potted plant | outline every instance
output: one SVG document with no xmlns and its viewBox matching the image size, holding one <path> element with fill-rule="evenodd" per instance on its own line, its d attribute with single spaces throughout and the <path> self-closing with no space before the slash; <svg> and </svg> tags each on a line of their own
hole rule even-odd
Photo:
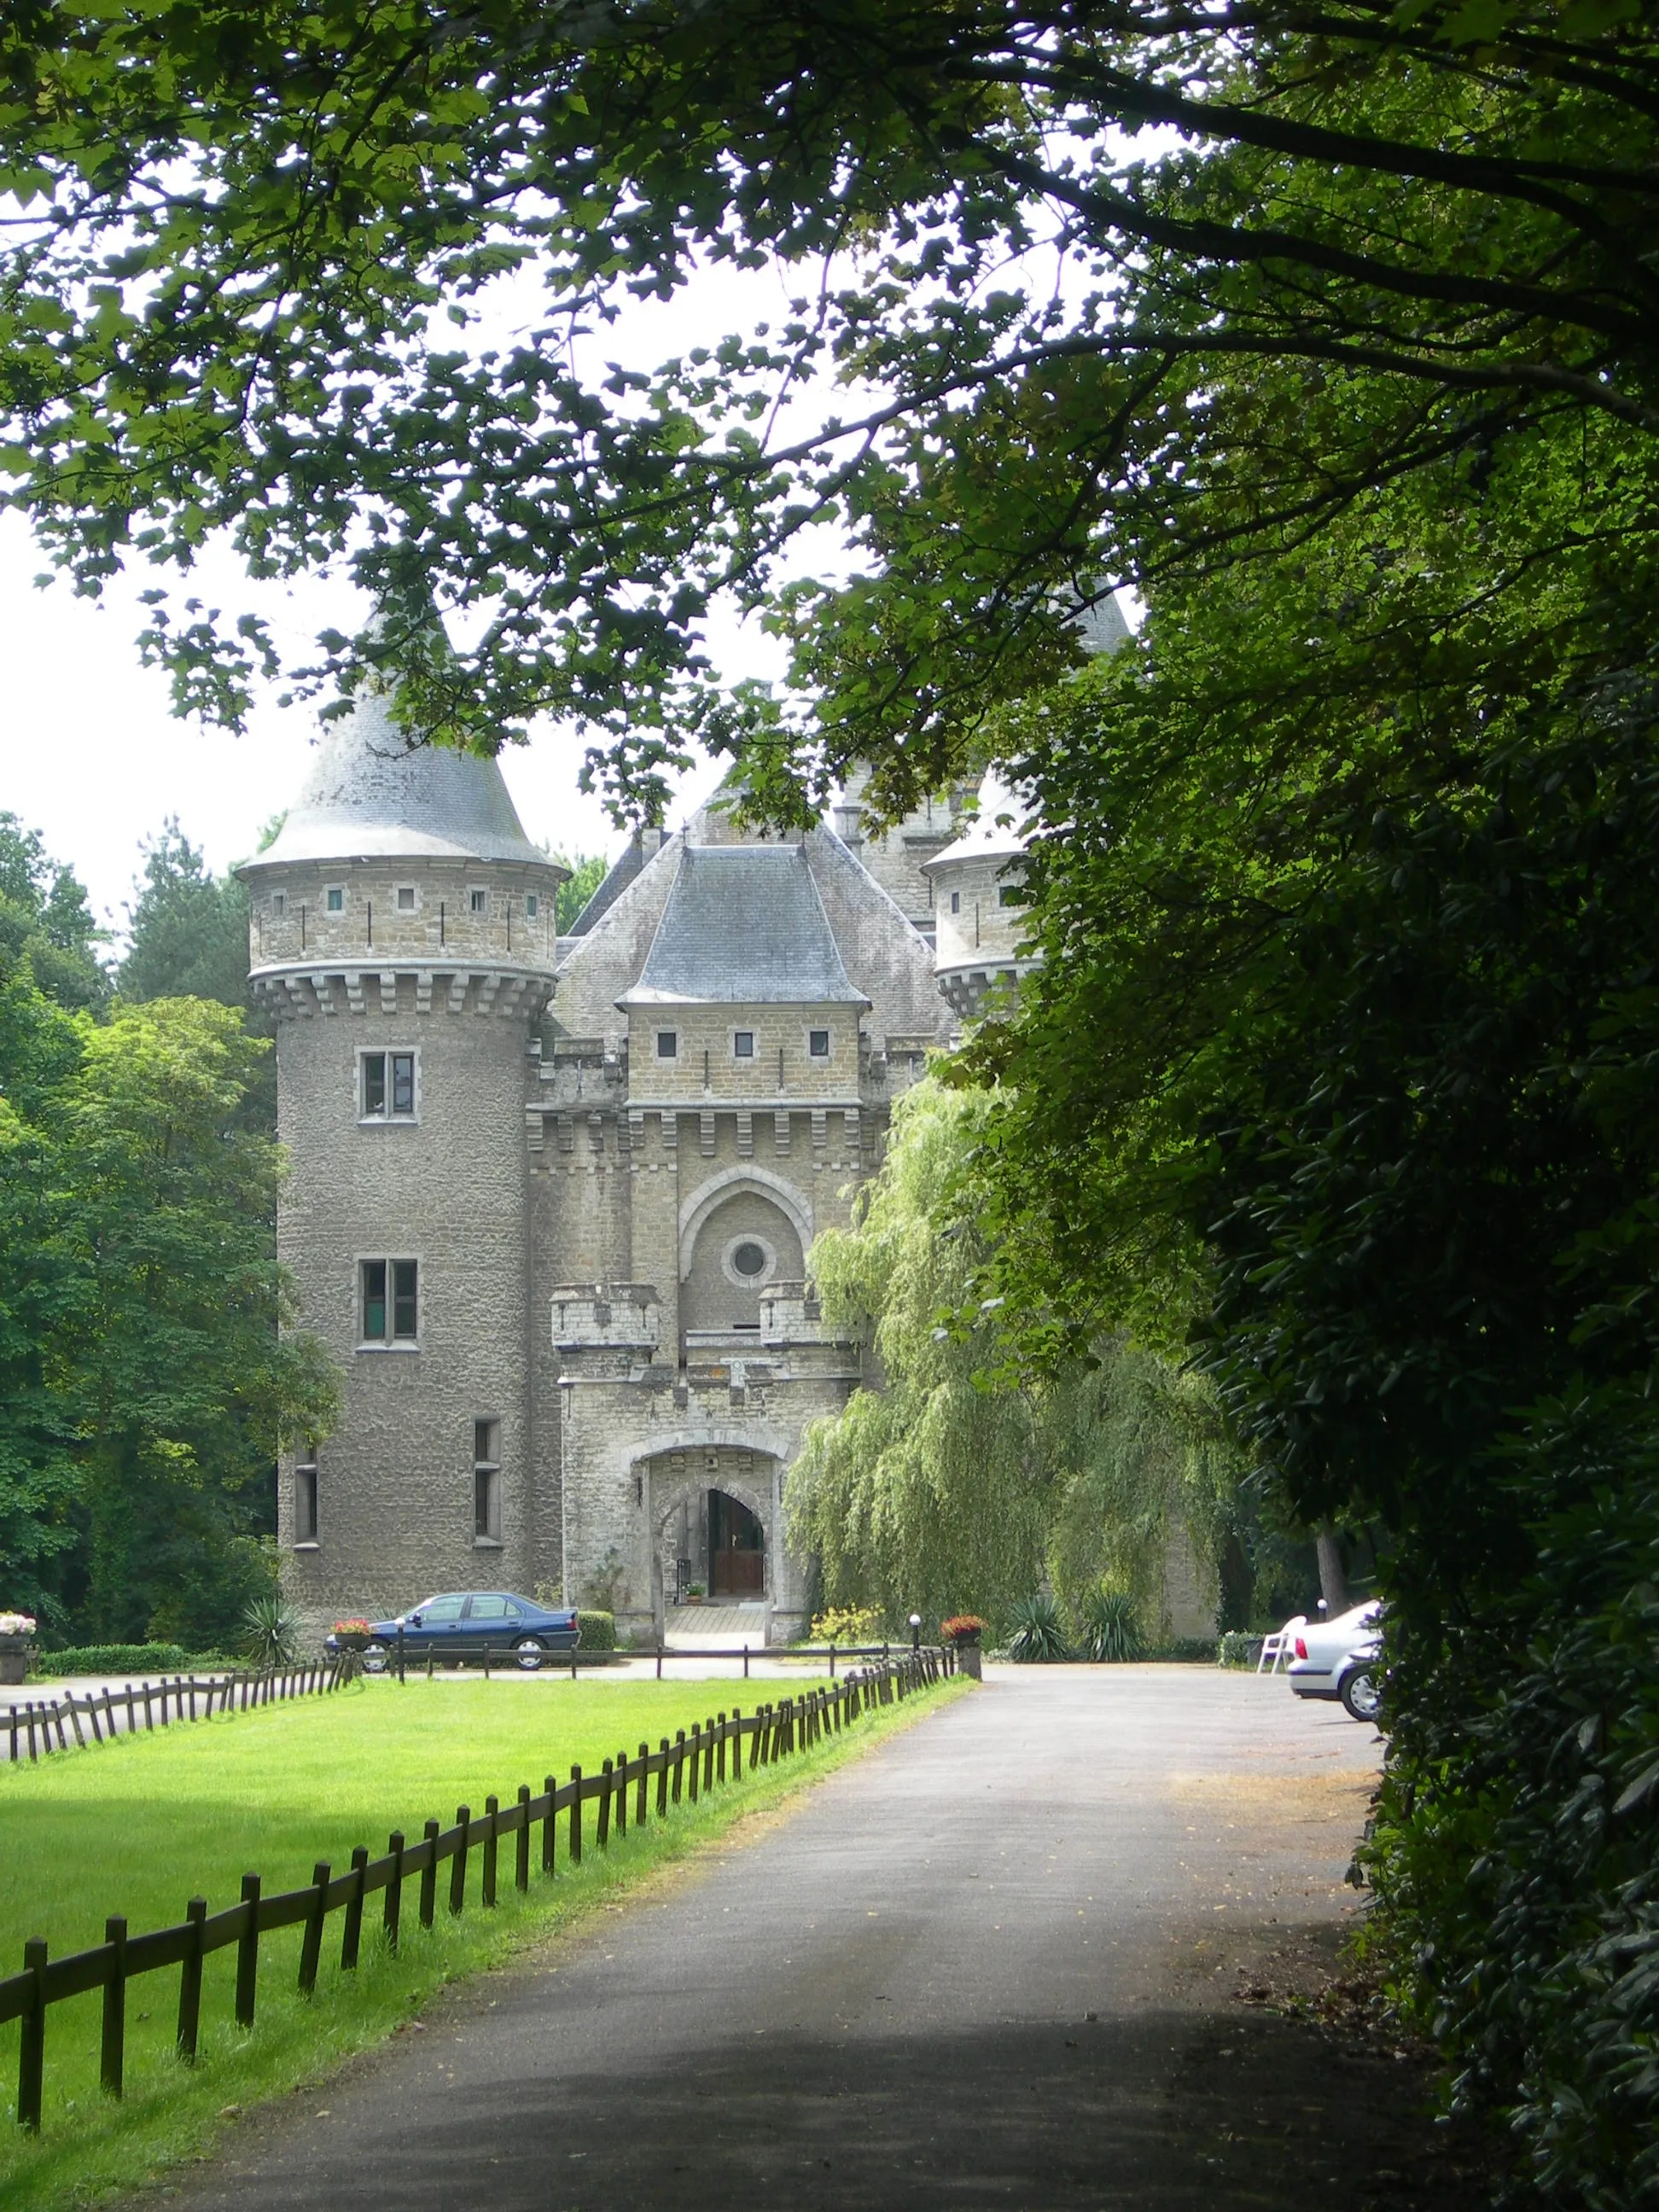
<svg viewBox="0 0 1659 2212">
<path fill-rule="evenodd" d="M 956 1648 L 961 1669 L 976 1680 L 981 1679 L 981 1644 L 985 1625 L 980 1617 L 970 1614 L 949 1617 L 941 1623 L 941 1635 Z"/>
<path fill-rule="evenodd" d="M 366 1619 L 353 1617 L 334 1621 L 331 1632 L 336 1648 L 361 1654 L 366 1651 L 372 1637 L 372 1626 Z"/>
<path fill-rule="evenodd" d="M 31 1640 L 38 1626 L 33 1617 L 20 1612 L 0 1612 L 0 1685 L 18 1686 L 26 1680 L 32 1653 Z"/>
</svg>

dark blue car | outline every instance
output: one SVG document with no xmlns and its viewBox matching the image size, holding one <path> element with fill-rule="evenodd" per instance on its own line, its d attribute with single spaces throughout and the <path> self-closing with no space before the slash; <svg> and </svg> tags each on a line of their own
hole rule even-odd
<svg viewBox="0 0 1659 2212">
<path fill-rule="evenodd" d="M 475 1591 L 439 1594 L 412 1608 L 403 1618 L 404 1660 L 424 1659 L 428 1652 L 452 1658 L 481 1656 L 487 1646 L 494 1656 L 511 1659 L 524 1670 L 534 1671 L 548 1652 L 568 1652 L 578 1645 L 579 1623 L 576 1607 L 548 1607 L 514 1593 Z M 363 1662 L 366 1672 L 381 1673 L 395 1661 L 399 1622 L 394 1620 L 373 1622 Z M 338 1648 L 332 1634 L 325 1641 L 331 1651 Z"/>
</svg>

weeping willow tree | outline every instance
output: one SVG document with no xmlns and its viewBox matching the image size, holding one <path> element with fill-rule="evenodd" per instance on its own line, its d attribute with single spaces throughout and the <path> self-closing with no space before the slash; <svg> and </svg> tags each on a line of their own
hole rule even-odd
<svg viewBox="0 0 1659 2212">
<path fill-rule="evenodd" d="M 1024 1381 L 995 1304 L 981 1299 L 993 1255 L 981 1228 L 975 1155 L 991 1102 L 987 1093 L 948 1088 L 929 1078 L 896 1106 L 890 1152 L 852 1230 L 825 1231 L 813 1245 L 811 1263 L 827 1320 L 865 1336 L 873 1352 L 872 1386 L 857 1389 L 841 1415 L 812 1425 L 789 1480 L 788 1505 L 797 1540 L 818 1556 L 827 1601 L 877 1605 L 896 1626 L 913 1609 L 932 1619 L 968 1609 L 999 1626 L 1048 1578 L 1073 1618 L 1103 1582 L 1131 1593 L 1147 1632 L 1160 1632 L 1171 1545 L 1188 1544 L 1200 1577 L 1212 1581 L 1237 1492 L 1238 1466 L 1206 1386 L 1130 1344 L 1111 1340 L 1058 1372 Z"/>
</svg>

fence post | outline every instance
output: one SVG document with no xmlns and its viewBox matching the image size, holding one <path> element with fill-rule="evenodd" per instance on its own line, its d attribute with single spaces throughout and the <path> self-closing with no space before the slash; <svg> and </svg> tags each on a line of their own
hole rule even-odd
<svg viewBox="0 0 1659 2212">
<path fill-rule="evenodd" d="M 663 1646 L 659 1641 L 656 1650 L 655 1658 L 656 1663 L 655 1669 L 656 1678 L 659 1681 L 662 1679 Z"/>
<path fill-rule="evenodd" d="M 499 1818 L 499 1798 L 492 1794 L 486 1796 L 485 1816 L 485 1830 L 481 1887 L 481 1904 L 486 1910 L 495 1907 L 498 1859 Z"/>
<path fill-rule="evenodd" d="M 483 1674 L 485 1682 L 490 1680 L 490 1648 L 487 1642 L 483 1648 Z"/>
<path fill-rule="evenodd" d="M 647 1812 L 648 1776 L 649 1754 L 647 1743 L 642 1741 L 639 1747 L 639 1775 L 635 1814 L 635 1825 L 642 1826 L 646 1822 Z"/>
<path fill-rule="evenodd" d="M 383 1915 L 383 1929 L 387 1950 L 395 1956 L 398 1947 L 404 1838 L 402 1832 L 392 1832 L 388 1839 L 388 1853 L 393 1863 L 386 1889 Z"/>
<path fill-rule="evenodd" d="M 342 1971 L 355 1971 L 358 1963 L 365 1892 L 365 1877 L 368 1857 L 367 1847 L 356 1846 L 352 1850 L 351 1868 L 356 1879 L 353 1891 L 347 1903 L 343 1923 L 341 1964 Z"/>
<path fill-rule="evenodd" d="M 689 1768 L 689 1802 L 694 1805 L 698 1802 L 700 1773 L 702 1747 L 702 1724 L 693 1723 L 690 1738 Z"/>
<path fill-rule="evenodd" d="M 519 1826 L 516 1832 L 514 1886 L 519 1892 L 526 1893 L 529 1887 L 530 1844 L 531 1817 L 530 1809 L 531 1792 L 528 1784 L 521 1784 L 518 1789 Z"/>
<path fill-rule="evenodd" d="M 46 2012 L 45 1972 L 49 1951 L 46 1939 L 28 1938 L 24 1946 L 24 1972 L 33 1975 L 33 1985 L 27 2008 L 20 2022 L 17 2118 L 19 2125 L 38 2134 L 41 2123 L 44 2042 Z"/>
<path fill-rule="evenodd" d="M 186 1925 L 190 1931 L 187 1948 L 182 1963 L 177 2034 L 178 2055 L 185 2063 L 194 2065 L 197 2053 L 204 1957 L 202 1928 L 208 1910 L 205 1898 L 191 1898 L 186 1905 Z"/>
<path fill-rule="evenodd" d="M 111 1952 L 104 1987 L 100 2063 L 100 2085 L 105 2093 L 119 2100 L 123 2095 L 125 2005 L 125 1954 L 127 1923 L 124 1916 L 110 1916 L 106 1921 L 105 1941 Z"/>
<path fill-rule="evenodd" d="M 427 1859 L 422 1872 L 419 1906 L 420 1924 L 429 1931 L 434 1924 L 437 1862 L 436 1844 L 440 1833 L 440 1824 L 436 1819 L 428 1819 L 424 1829 L 424 1840 L 428 1849 Z"/>
<path fill-rule="evenodd" d="M 251 2030 L 255 2019 L 259 1936 L 258 1919 L 262 1879 L 258 1873 L 246 1873 L 241 1881 L 241 1900 L 247 1909 L 247 1923 L 239 1939 L 235 1990 L 235 2016 L 239 2027 Z"/>
<path fill-rule="evenodd" d="M 545 1777 L 544 1786 L 547 1801 L 547 1809 L 544 1819 L 542 1862 L 544 1875 L 550 1879 L 556 1877 L 556 1784 L 554 1776 L 550 1773 Z"/>
<path fill-rule="evenodd" d="M 456 1825 L 459 1833 L 458 1847 L 452 1863 L 448 1909 L 451 1916 L 459 1916 L 464 1909 L 467 1860 L 470 1840 L 471 1810 L 464 1804 L 457 1808 Z"/>
<path fill-rule="evenodd" d="M 659 1820 L 665 1818 L 667 1811 L 670 1759 L 671 1755 L 669 1740 L 665 1735 L 660 1739 L 659 1753 L 661 1762 L 658 1777 L 656 1813 Z"/>
<path fill-rule="evenodd" d="M 686 1738 L 684 1729 L 678 1729 L 677 1733 L 674 1752 L 674 1760 L 672 1794 L 672 1803 L 677 1807 L 681 1803 Z"/>
<path fill-rule="evenodd" d="M 615 1777 L 616 1790 L 615 1822 L 618 1838 L 626 1835 L 628 1823 L 629 1762 L 625 1750 L 618 1753 Z"/>
<path fill-rule="evenodd" d="M 745 1642 L 743 1648 L 743 1667 L 744 1679 L 748 1679 L 750 1674 L 750 1654 L 748 1644 Z"/>
<path fill-rule="evenodd" d="M 579 1868 L 582 1859 L 582 1805 L 581 1790 L 582 1771 L 580 1765 L 573 1765 L 571 1771 L 572 1796 L 569 1811 L 568 1856 L 573 1865 Z"/>
<path fill-rule="evenodd" d="M 298 1985 L 301 1995 L 309 1997 L 313 1994 L 319 1959 L 331 1870 L 329 1863 L 317 1863 L 313 1869 L 314 1896 L 307 1914 L 300 1960 Z"/>
<path fill-rule="evenodd" d="M 607 1757 L 603 1762 L 596 1830 L 597 1846 L 602 1852 L 608 1850 L 611 1806 L 614 1761 Z"/>
</svg>

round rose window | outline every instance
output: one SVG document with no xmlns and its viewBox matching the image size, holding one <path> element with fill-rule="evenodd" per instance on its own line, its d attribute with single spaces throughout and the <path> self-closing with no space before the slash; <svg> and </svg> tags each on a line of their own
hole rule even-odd
<svg viewBox="0 0 1659 2212">
<path fill-rule="evenodd" d="M 769 1257 L 762 1245 L 752 1240 L 744 1240 L 737 1244 L 731 1255 L 732 1267 L 738 1274 L 745 1279 L 754 1279 L 764 1273 Z"/>
</svg>

